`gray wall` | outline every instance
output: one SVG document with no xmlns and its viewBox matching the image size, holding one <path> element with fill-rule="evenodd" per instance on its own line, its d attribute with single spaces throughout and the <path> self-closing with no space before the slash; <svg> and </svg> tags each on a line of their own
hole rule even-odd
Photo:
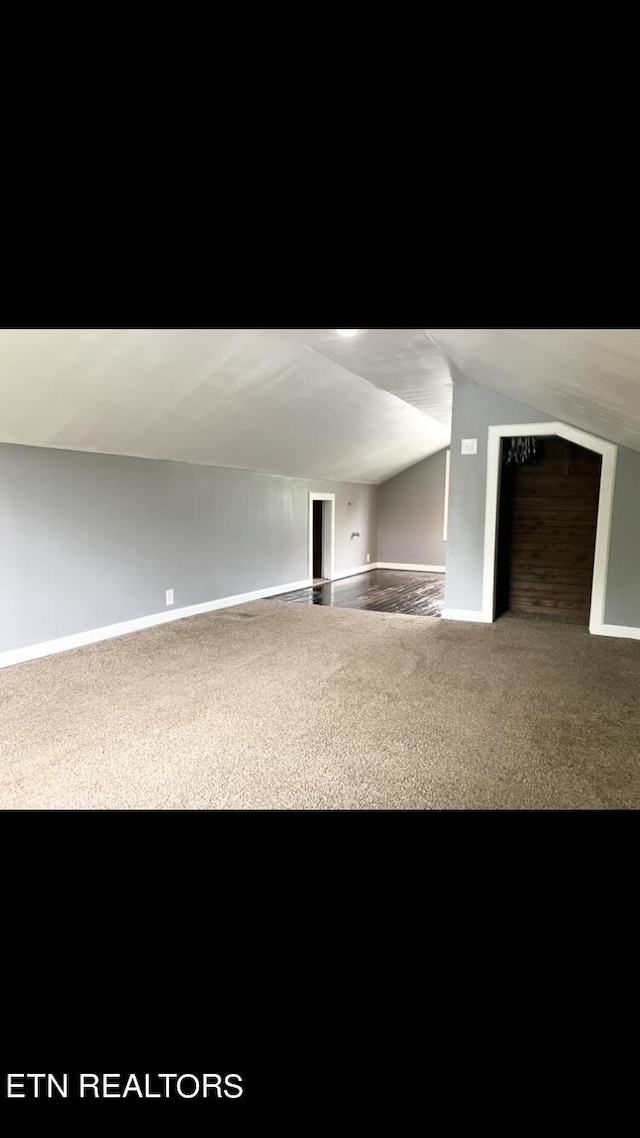
<svg viewBox="0 0 640 1138">
<path fill-rule="evenodd" d="M 552 421 L 550 417 L 514 401 L 498 395 L 467 380 L 455 366 L 450 365 L 454 382 L 449 497 L 447 574 L 445 590 L 445 608 L 479 611 L 482 607 L 482 591 L 488 426 L 505 423 Z M 462 438 L 478 438 L 478 455 L 460 455 Z"/>
<path fill-rule="evenodd" d="M 238 594 L 296 582 L 308 578 L 308 491 L 336 494 L 335 573 L 364 565 L 367 553 L 377 561 L 377 486 L 303 480 L 223 468 L 0 444 L 0 652 L 165 611 L 165 589 L 175 588 L 175 609 Z"/>
<path fill-rule="evenodd" d="M 488 426 L 508 423 L 553 421 L 551 417 L 517 402 L 498 395 L 467 380 L 458 369 L 452 366 L 454 385 L 449 504 L 448 550 L 445 607 L 453 609 L 481 610 L 482 592 Z M 605 623 L 640 627 L 640 465 L 640 453 L 619 446 L 614 498 L 605 610 Z M 464 456 L 460 454 L 461 438 L 478 438 L 477 456 Z"/>
<path fill-rule="evenodd" d="M 640 453 L 619 445 L 617 457 L 615 491 L 614 496 L 605 610 L 605 624 L 640 627 Z"/>
<path fill-rule="evenodd" d="M 436 565 L 445 565 L 447 543 L 443 541 L 445 474 L 446 449 L 402 472 L 379 487 L 378 510 L 378 559 L 383 562 Z"/>
</svg>

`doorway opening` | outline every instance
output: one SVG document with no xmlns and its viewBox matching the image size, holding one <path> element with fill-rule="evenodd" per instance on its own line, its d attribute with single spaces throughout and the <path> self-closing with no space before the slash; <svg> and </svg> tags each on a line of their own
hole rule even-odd
<svg viewBox="0 0 640 1138">
<path fill-rule="evenodd" d="M 319 583 L 333 580 L 334 572 L 335 494 L 309 494 L 309 532 L 308 575 L 311 580 Z"/>
<path fill-rule="evenodd" d="M 312 557 L 312 579 L 317 580 L 324 578 L 323 569 L 323 531 L 325 502 L 316 500 L 312 504 L 313 513 L 312 534 L 312 542 L 313 546 Z"/>
<path fill-rule="evenodd" d="M 501 438 L 496 571 L 495 616 L 510 612 L 521 614 L 538 614 L 588 626 L 591 610 L 602 465 L 602 455 L 562 437 L 532 436 L 533 445 L 524 461 L 513 461 L 512 438 Z"/>
</svg>

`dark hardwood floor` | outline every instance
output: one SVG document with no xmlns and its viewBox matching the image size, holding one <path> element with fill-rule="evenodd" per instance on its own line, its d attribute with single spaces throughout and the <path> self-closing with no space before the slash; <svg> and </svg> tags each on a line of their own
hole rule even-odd
<svg viewBox="0 0 640 1138">
<path fill-rule="evenodd" d="M 310 587 L 273 598 L 277 600 L 303 604 L 323 605 L 420 616 L 440 616 L 444 603 L 445 574 L 439 573 L 387 570 L 373 570 L 349 578 Z"/>
</svg>

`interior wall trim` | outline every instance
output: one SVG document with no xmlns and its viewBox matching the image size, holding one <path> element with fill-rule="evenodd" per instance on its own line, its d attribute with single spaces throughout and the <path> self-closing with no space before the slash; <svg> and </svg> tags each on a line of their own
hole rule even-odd
<svg viewBox="0 0 640 1138">
<path fill-rule="evenodd" d="M 309 492 L 308 499 L 308 570 L 309 578 L 313 581 L 313 504 L 317 501 L 326 502 L 329 513 L 328 524 L 324 530 L 323 537 L 327 538 L 323 552 L 323 568 L 324 578 L 330 581 L 335 579 L 335 527 L 336 497 L 335 493 L 321 493 Z"/>
<path fill-rule="evenodd" d="M 484 612 L 480 610 L 472 610 L 450 609 L 444 608 L 441 614 L 442 619 L 484 623 L 488 622 Z"/>
<path fill-rule="evenodd" d="M 409 564 L 411 563 L 396 563 L 378 562 L 375 567 L 381 569 L 401 570 L 427 572 L 442 573 L 446 572 L 446 567 L 441 565 Z"/>
<path fill-rule="evenodd" d="M 562 422 L 541 422 L 536 423 L 492 425 L 488 427 L 482 610 L 485 622 L 495 621 L 495 588 L 499 502 L 501 441 L 505 437 L 558 436 L 601 455 L 602 461 L 590 610 L 589 631 L 596 635 L 624 635 L 620 633 L 605 632 L 605 628 L 622 627 L 605 625 L 604 617 L 617 452 L 617 446 Z"/>
<path fill-rule="evenodd" d="M 334 573 L 333 580 L 339 580 L 373 570 L 380 567 L 377 563 L 373 562 L 358 567 L 347 570 Z"/>
<path fill-rule="evenodd" d="M 606 636 L 625 638 L 640 639 L 640 628 L 631 626 L 622 626 L 607 624 L 602 624 L 597 630 L 596 634 Z"/>
<path fill-rule="evenodd" d="M 4 668 L 142 630 L 147 628 L 224 608 L 246 603 L 250 601 L 274 596 L 310 586 L 312 581 L 308 579 L 280 586 L 249 592 L 164 612 L 157 613 L 21 648 L 0 653 L 0 668 Z"/>
</svg>

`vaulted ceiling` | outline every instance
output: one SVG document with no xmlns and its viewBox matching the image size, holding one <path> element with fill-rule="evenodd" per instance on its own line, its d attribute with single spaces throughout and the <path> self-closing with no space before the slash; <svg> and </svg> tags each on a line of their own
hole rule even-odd
<svg viewBox="0 0 640 1138">
<path fill-rule="evenodd" d="M 0 441 L 48 447 L 137 456 L 234 467 L 328 480 L 378 483 L 448 445 L 452 384 L 447 362 L 424 332 L 365 332 L 351 348 L 335 333 L 257 330 L 166 330 L 0 331 Z"/>
<path fill-rule="evenodd" d="M 524 331 L 453 329 L 363 330 L 349 336 L 323 329 L 235 330 L 8 330 L 0 331 L 0 441 L 14 443 L 245 468 L 308 478 L 379 483 L 446 446 L 450 440 L 453 362 L 470 380 L 610 440 L 640 450 L 640 331 Z"/>
<path fill-rule="evenodd" d="M 429 333 L 445 354 L 470 380 L 607 440 L 640 450 L 640 330 L 480 330 L 432 329 Z"/>
</svg>

